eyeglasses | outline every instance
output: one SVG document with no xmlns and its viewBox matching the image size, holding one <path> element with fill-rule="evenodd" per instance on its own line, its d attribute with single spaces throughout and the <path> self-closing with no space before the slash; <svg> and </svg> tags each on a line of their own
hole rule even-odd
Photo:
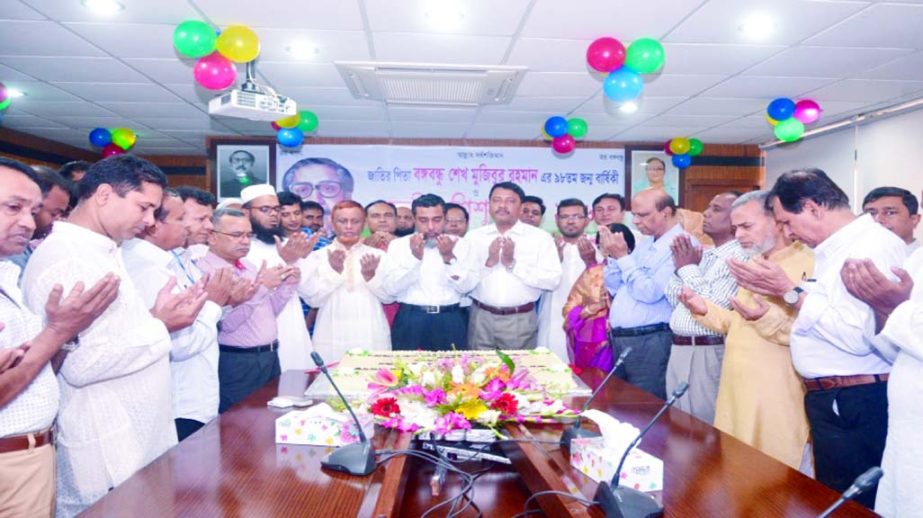
<svg viewBox="0 0 923 518">
<path fill-rule="evenodd" d="M 251 207 L 251 210 L 256 210 L 263 214 L 279 214 L 281 211 L 281 206 L 262 206 L 258 207 Z"/>
<path fill-rule="evenodd" d="M 582 220 L 586 218 L 587 217 L 581 214 L 570 214 L 568 215 L 561 215 L 557 216 L 558 218 L 559 219 L 567 221 L 572 220 Z"/>
<path fill-rule="evenodd" d="M 303 198 L 310 196 L 316 188 L 321 197 L 327 198 L 331 198 L 340 194 L 342 190 L 340 183 L 333 181 L 322 181 L 315 184 L 308 182 L 300 182 L 294 183 L 289 186 L 289 191 Z"/>
<path fill-rule="evenodd" d="M 241 240 L 244 238 L 249 241 L 254 237 L 254 233 L 250 232 L 248 233 L 238 232 L 228 233 L 214 230 L 215 233 L 227 236 L 235 240 Z"/>
</svg>

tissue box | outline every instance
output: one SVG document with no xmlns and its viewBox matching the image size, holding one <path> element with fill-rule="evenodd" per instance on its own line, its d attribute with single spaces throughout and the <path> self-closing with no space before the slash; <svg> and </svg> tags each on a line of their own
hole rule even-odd
<svg viewBox="0 0 923 518">
<path fill-rule="evenodd" d="M 611 480 L 623 451 L 615 452 L 606 449 L 603 437 L 592 438 L 575 438 L 572 442 L 571 447 L 570 464 L 592 479 L 598 482 Z M 620 476 L 620 485 L 627 486 L 644 492 L 658 491 L 663 489 L 663 461 L 635 447 L 627 457 Z"/>
<path fill-rule="evenodd" d="M 322 403 L 305 410 L 295 410 L 287 413 L 276 419 L 275 426 L 276 443 L 283 444 L 330 446 L 338 447 L 359 441 L 355 428 L 355 424 L 348 412 L 336 412 L 326 404 Z M 358 416 L 366 435 L 370 440 L 374 435 L 374 422 L 372 416 L 367 414 L 359 414 Z"/>
</svg>

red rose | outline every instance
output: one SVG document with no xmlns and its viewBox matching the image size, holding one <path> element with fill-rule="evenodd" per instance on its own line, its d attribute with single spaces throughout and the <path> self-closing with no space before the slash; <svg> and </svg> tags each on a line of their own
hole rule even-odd
<svg viewBox="0 0 923 518">
<path fill-rule="evenodd" d="M 395 398 L 381 398 L 371 405 L 371 413 L 381 417 L 389 417 L 394 414 L 399 414 L 401 410 Z"/>
<path fill-rule="evenodd" d="M 499 410 L 504 415 L 516 415 L 518 408 L 518 401 L 511 393 L 505 393 L 496 398 L 490 407 L 495 410 Z"/>
</svg>

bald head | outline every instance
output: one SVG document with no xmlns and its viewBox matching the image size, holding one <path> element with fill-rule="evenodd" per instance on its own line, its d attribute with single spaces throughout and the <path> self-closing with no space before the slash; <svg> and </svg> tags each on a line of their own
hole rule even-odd
<svg viewBox="0 0 923 518">
<path fill-rule="evenodd" d="M 725 192 L 717 195 L 712 199 L 703 214 L 703 232 L 710 237 L 719 246 L 733 239 L 733 231 L 730 217 L 731 207 L 735 200 L 739 197 L 739 193 L 733 192 Z"/>
<path fill-rule="evenodd" d="M 633 222 L 640 232 L 645 235 L 652 235 L 657 239 L 675 225 L 676 204 L 672 197 L 661 189 L 644 189 L 632 198 L 632 204 Z"/>
</svg>

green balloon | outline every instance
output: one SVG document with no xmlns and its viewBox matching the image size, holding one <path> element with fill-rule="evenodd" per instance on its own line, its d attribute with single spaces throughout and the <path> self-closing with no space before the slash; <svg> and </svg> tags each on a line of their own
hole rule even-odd
<svg viewBox="0 0 923 518">
<path fill-rule="evenodd" d="M 6 99 L 1 102 L 0 103 L 0 111 L 2 111 L 6 109 L 10 106 L 12 98 L 11 97 L 7 97 Z"/>
<path fill-rule="evenodd" d="M 641 38 L 631 43 L 628 47 L 625 61 L 623 65 L 640 74 L 654 73 L 661 69 L 665 60 L 665 53 L 663 47 L 657 40 L 650 38 Z"/>
<path fill-rule="evenodd" d="M 315 131 L 319 124 L 319 119 L 313 112 L 307 111 L 299 111 L 299 121 L 297 125 L 298 129 L 305 133 L 309 133 Z"/>
<path fill-rule="evenodd" d="M 792 117 L 791 118 L 781 121 L 774 127 L 774 135 L 780 140 L 786 142 L 793 142 L 799 140 L 802 136 L 805 130 L 804 124 L 796 118 Z"/>
<path fill-rule="evenodd" d="M 179 53 L 187 57 L 194 58 L 199 58 L 210 54 L 215 51 L 216 46 L 217 36 L 215 30 L 208 24 L 204 22 L 196 20 L 186 20 L 176 27 L 173 38 L 174 46 Z"/>
<path fill-rule="evenodd" d="M 567 121 L 567 133 L 575 139 L 581 139 L 586 135 L 588 130 L 588 126 L 585 120 L 580 118 L 572 118 Z"/>
<path fill-rule="evenodd" d="M 703 148 L 703 143 L 699 139 L 693 138 L 689 139 L 690 144 L 690 148 L 688 154 L 692 157 L 698 156 L 702 152 Z"/>
</svg>

